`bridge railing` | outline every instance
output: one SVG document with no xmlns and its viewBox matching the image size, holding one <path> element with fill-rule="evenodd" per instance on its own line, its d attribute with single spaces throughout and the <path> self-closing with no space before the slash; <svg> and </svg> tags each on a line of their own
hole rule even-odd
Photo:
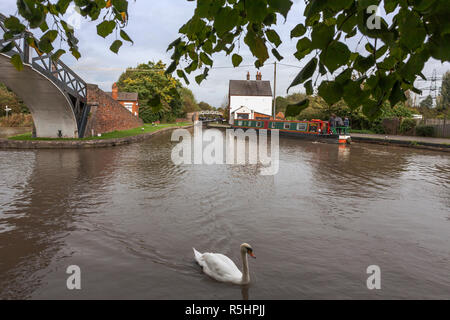
<svg viewBox="0 0 450 320">
<path fill-rule="evenodd" d="M 86 121 L 87 97 L 87 84 L 72 70 L 65 64 L 61 60 L 52 58 L 52 53 L 46 54 L 42 54 L 30 46 L 27 41 L 32 35 L 28 30 L 7 40 L 4 40 L 4 34 L 8 31 L 4 24 L 6 17 L 0 13 L 0 50 L 4 48 L 11 43 L 13 44 L 10 51 L 4 53 L 9 56 L 19 54 L 25 64 L 31 65 L 35 69 L 43 74 L 56 84 L 70 99 L 75 116 L 77 120 L 79 134 L 82 138 Z"/>
<path fill-rule="evenodd" d="M 2 39 L 4 34 L 7 30 L 4 24 L 6 17 L 0 13 L 0 48 L 5 47 L 8 43 L 12 42 L 14 43 L 13 50 L 10 51 L 8 55 L 18 53 L 21 57 L 23 62 L 31 65 L 50 78 L 54 81 L 61 85 L 61 87 L 74 96 L 79 96 L 86 99 L 87 93 L 87 85 L 79 76 L 60 60 L 52 59 L 52 53 L 48 54 L 41 54 L 29 46 L 26 39 L 33 36 L 30 32 L 26 31 L 21 34 L 15 36 L 11 39 L 7 40 Z"/>
</svg>

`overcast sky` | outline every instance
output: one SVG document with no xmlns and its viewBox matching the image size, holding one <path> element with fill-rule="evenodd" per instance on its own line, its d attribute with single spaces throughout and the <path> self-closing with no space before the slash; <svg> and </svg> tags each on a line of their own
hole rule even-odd
<svg viewBox="0 0 450 320">
<path fill-rule="evenodd" d="M 129 10 L 130 18 L 126 31 L 134 39 L 134 45 L 124 44 L 118 55 L 109 51 L 110 44 L 115 40 L 115 36 L 111 35 L 106 40 L 96 35 L 96 24 L 83 19 L 76 32 L 80 41 L 79 45 L 82 57 L 78 62 L 69 55 L 63 56 L 63 61 L 71 67 L 87 82 L 98 84 L 104 91 L 110 91 L 111 86 L 127 67 L 134 67 L 139 63 L 161 60 L 166 63 L 170 63 L 170 52 L 166 53 L 167 45 L 178 37 L 178 29 L 192 17 L 197 1 L 177 0 L 138 0 L 130 2 Z M 218 53 L 214 58 L 214 69 L 210 71 L 208 79 L 199 86 L 192 77 L 189 87 L 194 93 L 198 101 L 205 101 L 217 107 L 222 104 L 228 92 L 228 82 L 232 79 L 245 79 L 248 70 L 254 79 L 256 74 L 255 67 L 227 68 L 222 67 L 232 67 L 231 58 Z M 304 0 L 294 0 L 295 3 L 285 23 L 283 18 L 279 16 L 279 25 L 275 28 L 284 42 L 278 50 L 285 58 L 281 63 L 294 66 L 290 67 L 280 65 L 278 69 L 277 86 L 277 95 L 286 95 L 286 89 L 305 61 L 300 62 L 294 58 L 296 41 L 290 41 L 290 30 L 303 20 Z M 425 76 L 431 76 L 435 68 L 440 76 L 450 68 L 450 63 L 442 64 L 436 61 L 430 61 L 426 66 L 424 72 Z M 7 15 L 16 13 L 16 0 L 0 0 L 0 12 Z M 241 65 L 253 65 L 255 59 L 250 54 L 242 45 L 240 54 L 245 58 Z M 273 81 L 273 65 L 267 65 L 261 69 L 264 79 Z M 296 87 L 291 92 L 304 91 L 303 87 Z M 427 83 L 418 83 L 419 88 L 426 87 Z M 73 22 L 77 23 L 77 15 L 72 15 Z M 352 49 L 354 43 L 348 43 Z M 273 62 L 275 58 L 271 58 L 269 62 Z"/>
</svg>

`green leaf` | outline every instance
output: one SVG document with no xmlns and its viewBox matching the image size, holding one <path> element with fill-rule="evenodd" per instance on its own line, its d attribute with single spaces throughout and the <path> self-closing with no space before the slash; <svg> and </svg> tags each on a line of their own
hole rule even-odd
<svg viewBox="0 0 450 320">
<path fill-rule="evenodd" d="M 127 0 L 111 0 L 112 4 L 116 10 L 122 13 L 123 12 L 127 12 L 128 8 L 128 4 Z"/>
<path fill-rule="evenodd" d="M 375 58 L 378 59 L 382 57 L 387 51 L 388 50 L 388 46 L 384 45 L 383 46 L 377 49 L 375 54 Z"/>
<path fill-rule="evenodd" d="M 14 54 L 11 58 L 11 62 L 15 68 L 19 71 L 22 71 L 24 67 L 22 60 L 19 54 Z"/>
<path fill-rule="evenodd" d="M 427 34 L 423 23 L 418 14 L 412 11 L 406 10 L 401 10 L 397 16 L 399 28 L 400 36 L 400 43 L 410 50 L 414 50 L 420 47 L 424 42 Z"/>
<path fill-rule="evenodd" d="M 307 81 L 304 85 L 306 92 L 306 94 L 310 96 L 313 95 L 314 92 L 312 84 L 312 80 L 308 80 L 310 81 Z"/>
<path fill-rule="evenodd" d="M 402 89 L 401 88 L 401 81 L 396 81 L 392 89 L 389 97 L 389 101 L 392 107 L 394 107 L 398 102 L 405 101 L 407 99 Z"/>
<path fill-rule="evenodd" d="M 299 37 L 304 35 L 306 31 L 306 27 L 304 25 L 300 23 L 293 29 L 292 29 L 290 37 L 292 38 Z"/>
<path fill-rule="evenodd" d="M 328 2 L 329 7 L 333 10 L 337 12 L 342 10 L 347 9 L 352 5 L 354 1 L 352 0 L 333 0 Z"/>
<path fill-rule="evenodd" d="M 124 43 L 120 40 L 115 40 L 110 47 L 110 50 L 115 53 L 117 54 L 119 50 L 123 44 Z"/>
<path fill-rule="evenodd" d="M 228 6 L 220 9 L 214 20 L 214 26 L 216 30 L 218 35 L 220 36 L 230 31 L 238 24 L 240 17 L 239 18 L 239 13 L 237 10 L 233 10 L 229 7 Z"/>
<path fill-rule="evenodd" d="M 201 51 L 200 57 L 201 61 L 205 64 L 211 66 L 212 66 L 213 62 L 208 56 L 206 53 L 202 52 Z"/>
<path fill-rule="evenodd" d="M 273 29 L 269 29 L 266 31 L 266 35 L 269 41 L 275 45 L 277 48 L 282 42 L 279 36 L 276 31 L 272 30 Z"/>
<path fill-rule="evenodd" d="M 195 80 L 199 86 L 201 83 L 205 78 L 204 74 L 201 74 L 195 77 Z"/>
<path fill-rule="evenodd" d="M 5 19 L 4 23 L 5 27 L 15 33 L 20 33 L 24 31 L 25 31 L 25 26 L 21 23 L 20 23 L 19 19 L 13 16 L 10 17 Z"/>
<path fill-rule="evenodd" d="M 176 40 L 169 44 L 168 49 L 167 47 L 167 51 L 168 51 L 175 47 L 179 44 L 181 43 L 182 38 L 180 37 L 176 39 Z"/>
<path fill-rule="evenodd" d="M 97 25 L 97 32 L 101 37 L 105 38 L 113 32 L 116 26 L 116 22 L 114 21 L 108 21 L 106 20 L 101 23 Z"/>
<path fill-rule="evenodd" d="M 62 55 L 66 53 L 66 51 L 62 49 L 57 50 L 56 52 L 52 54 L 52 60 L 58 61 Z"/>
<path fill-rule="evenodd" d="M 46 39 L 47 39 L 51 42 L 55 42 L 54 41 L 57 37 L 58 36 L 58 32 L 55 30 L 49 30 L 49 31 L 42 36 L 41 35 L 41 40 Z"/>
<path fill-rule="evenodd" d="M 323 81 L 319 87 L 318 91 L 319 95 L 320 96 L 331 106 L 333 105 L 341 99 L 343 94 L 343 90 L 341 86 L 338 83 L 330 81 Z"/>
<path fill-rule="evenodd" d="M 384 0 L 384 7 L 387 14 L 393 12 L 398 5 L 398 0 Z"/>
<path fill-rule="evenodd" d="M 267 1 L 265 0 L 253 0 L 249 1 L 245 1 L 245 8 L 247 15 L 248 20 L 253 23 L 259 23 L 263 22 L 263 21 L 267 15 L 268 12 L 267 7 Z"/>
<path fill-rule="evenodd" d="M 291 8 L 293 3 L 291 0 L 268 0 L 269 7 L 273 9 L 281 14 L 282 14 L 285 19 L 287 18 L 287 15 Z"/>
<path fill-rule="evenodd" d="M 129 36 L 124 30 L 121 30 L 120 33 L 121 38 L 124 40 L 129 42 L 134 43 L 132 39 Z"/>
<path fill-rule="evenodd" d="M 353 65 L 354 69 L 364 74 L 367 71 L 375 64 L 375 61 L 372 55 L 366 57 L 359 55 L 358 56 L 355 60 L 355 61 Z"/>
<path fill-rule="evenodd" d="M 45 38 L 40 40 L 38 45 L 39 49 L 40 50 L 45 53 L 50 53 L 54 48 L 52 44 L 49 39 Z"/>
<path fill-rule="evenodd" d="M 441 37 L 437 36 L 432 36 L 429 43 L 430 43 L 430 53 L 433 58 L 443 61 L 450 61 L 450 35 L 446 35 Z"/>
<path fill-rule="evenodd" d="M 320 49 L 325 49 L 332 40 L 333 40 L 335 29 L 334 25 L 332 26 L 328 26 L 324 24 L 319 24 L 321 25 L 314 26 L 311 34 L 312 46 L 313 48 Z"/>
<path fill-rule="evenodd" d="M 328 5 L 328 1 L 318 0 L 311 0 L 306 7 L 304 13 L 305 16 L 309 19 L 321 11 Z"/>
<path fill-rule="evenodd" d="M 341 42 L 334 41 L 330 44 L 326 50 L 322 51 L 320 58 L 321 62 L 326 66 L 331 73 L 332 73 L 337 69 L 342 66 L 348 63 L 350 58 L 350 51 L 346 45 Z"/>
<path fill-rule="evenodd" d="M 42 32 L 46 32 L 49 28 L 45 20 L 40 26 L 39 28 L 40 28 Z"/>
<path fill-rule="evenodd" d="M 198 61 L 197 60 L 193 60 L 191 64 L 187 67 L 184 70 L 189 74 L 197 69 L 198 65 Z"/>
<path fill-rule="evenodd" d="M 374 120 L 381 115 L 382 111 L 381 110 L 381 105 L 378 104 L 375 100 L 369 99 L 365 101 L 364 101 L 362 110 L 365 116 L 366 115 L 369 119 L 370 120 Z"/>
<path fill-rule="evenodd" d="M 81 55 L 79 51 L 78 50 L 74 48 L 70 48 L 70 50 L 72 54 L 77 60 L 80 59 Z"/>
<path fill-rule="evenodd" d="M 361 82 L 359 81 L 351 81 L 347 82 L 344 88 L 343 97 L 345 101 L 349 106 L 352 110 L 354 110 L 363 104 L 363 103 L 369 96 L 369 91 L 363 91 L 361 88 Z"/>
<path fill-rule="evenodd" d="M 370 42 L 366 43 L 365 48 L 369 53 L 373 54 L 375 51 L 375 50 L 374 46 L 370 43 L 368 43 Z"/>
<path fill-rule="evenodd" d="M 183 78 L 186 84 L 189 85 L 190 83 L 186 75 L 183 70 L 177 70 L 177 75 L 181 78 Z"/>
<path fill-rule="evenodd" d="M 286 107 L 286 111 L 285 116 L 288 117 L 295 117 L 297 116 L 309 106 L 309 99 L 306 99 L 302 100 L 296 104 L 291 104 Z"/>
<path fill-rule="evenodd" d="M 1 53 L 6 53 L 10 51 L 14 48 L 15 44 L 15 43 L 16 42 L 12 41 L 10 42 L 0 50 Z"/>
<path fill-rule="evenodd" d="M 287 92 L 288 93 L 290 88 L 300 84 L 312 77 L 316 69 L 317 65 L 317 58 L 312 58 L 305 66 L 297 75 L 294 79 L 290 86 L 288 87 Z"/>
<path fill-rule="evenodd" d="M 255 33 L 250 30 L 249 31 L 244 39 L 244 41 L 249 47 L 253 55 L 260 60 L 261 63 L 263 63 L 269 58 L 269 54 L 264 40 L 256 35 Z"/>
<path fill-rule="evenodd" d="M 72 1 L 73 0 L 58 0 L 57 4 L 56 5 L 57 10 L 62 14 L 65 14 L 69 6 Z"/>
<path fill-rule="evenodd" d="M 326 74 L 327 72 L 327 71 L 324 65 L 322 65 L 324 64 L 320 62 L 319 65 L 319 71 L 322 76 Z"/>
<path fill-rule="evenodd" d="M 233 66 L 236 67 L 240 65 L 243 59 L 240 55 L 236 54 L 233 54 L 232 59 Z"/>
<path fill-rule="evenodd" d="M 272 49 L 272 53 L 278 61 L 280 61 L 284 59 L 284 57 L 280 55 L 278 51 L 274 48 Z"/>
<path fill-rule="evenodd" d="M 305 56 L 311 52 L 311 42 L 306 36 L 298 41 L 296 47 L 297 47 L 297 51 L 294 55 L 298 60 L 302 60 Z"/>
<path fill-rule="evenodd" d="M 171 74 L 175 71 L 177 66 L 177 62 L 175 61 L 173 61 L 170 66 L 166 69 L 165 74 Z"/>
</svg>

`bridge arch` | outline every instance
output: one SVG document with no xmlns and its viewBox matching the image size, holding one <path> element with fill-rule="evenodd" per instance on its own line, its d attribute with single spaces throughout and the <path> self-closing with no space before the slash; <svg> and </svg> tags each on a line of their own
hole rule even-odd
<svg viewBox="0 0 450 320">
<path fill-rule="evenodd" d="M 22 71 L 17 71 L 10 61 L 10 57 L 4 54 L 0 54 L 0 81 L 21 98 L 29 109 L 32 115 L 36 130 L 36 137 L 46 137 L 55 138 L 59 136 L 69 138 L 79 138 L 77 122 L 73 111 L 71 102 L 61 89 L 56 86 L 52 81 L 29 65 L 25 65 Z"/>
<path fill-rule="evenodd" d="M 30 110 L 35 124 L 37 137 L 62 138 L 82 138 L 84 134 L 90 109 L 87 103 L 87 84 L 67 66 L 59 60 L 52 59 L 52 54 L 39 54 L 29 46 L 27 41 L 32 35 L 27 31 L 15 36 L 7 41 L 3 40 L 3 35 L 7 30 L 4 24 L 6 17 L 0 13 L 0 50 L 5 49 L 10 51 L 0 53 L 0 81 L 17 94 L 25 103 Z M 23 71 L 17 71 L 10 61 L 12 55 L 19 55 L 24 63 Z"/>
</svg>

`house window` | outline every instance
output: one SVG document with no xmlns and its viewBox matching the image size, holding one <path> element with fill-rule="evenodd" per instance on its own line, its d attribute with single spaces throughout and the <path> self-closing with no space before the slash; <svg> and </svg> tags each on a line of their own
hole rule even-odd
<svg viewBox="0 0 450 320">
<path fill-rule="evenodd" d="M 284 123 L 284 129 L 290 129 L 290 123 Z"/>
<path fill-rule="evenodd" d="M 262 126 L 260 121 L 256 122 L 256 127 L 261 127 Z"/>
<path fill-rule="evenodd" d="M 132 112 L 133 104 L 134 103 L 124 103 L 125 108 L 126 108 L 131 112 Z"/>
<path fill-rule="evenodd" d="M 238 119 L 249 119 L 249 114 L 239 113 L 238 115 Z"/>
<path fill-rule="evenodd" d="M 242 126 L 243 122 L 244 121 L 238 121 L 238 126 Z"/>
<path fill-rule="evenodd" d="M 276 128 L 276 123 L 274 122 L 271 123 L 271 128 L 274 129 Z"/>
</svg>

